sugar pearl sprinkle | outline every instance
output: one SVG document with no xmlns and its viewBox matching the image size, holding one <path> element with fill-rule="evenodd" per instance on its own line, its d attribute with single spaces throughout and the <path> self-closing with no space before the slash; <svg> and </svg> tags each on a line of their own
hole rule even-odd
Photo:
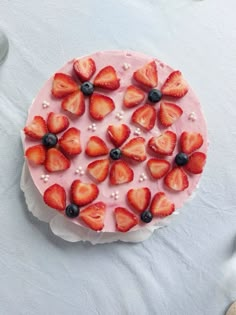
<svg viewBox="0 0 236 315">
<path fill-rule="evenodd" d="M 139 178 L 139 182 L 142 182 L 147 179 L 147 176 L 143 173 L 142 173 Z"/>
<path fill-rule="evenodd" d="M 188 117 L 189 120 L 194 121 L 197 119 L 195 112 L 191 112 Z"/>
<path fill-rule="evenodd" d="M 124 116 L 124 112 L 122 111 L 118 112 L 117 112 L 115 117 L 119 120 L 122 120 Z"/>
<path fill-rule="evenodd" d="M 94 123 L 90 125 L 89 124 L 88 130 L 89 130 L 93 132 L 95 132 L 97 127 L 96 128 L 96 124 Z"/>
<path fill-rule="evenodd" d="M 141 133 L 141 129 L 140 128 L 136 128 L 134 132 L 134 136 L 135 135 L 139 136 Z"/>
<path fill-rule="evenodd" d="M 42 107 L 45 109 L 49 107 L 50 105 L 50 103 L 44 100 L 42 103 Z"/>
<path fill-rule="evenodd" d="M 114 191 L 116 192 L 112 192 L 110 196 L 112 198 L 115 200 L 118 200 L 119 198 L 119 191 Z"/>
<path fill-rule="evenodd" d="M 124 62 L 123 67 L 124 70 L 128 70 L 131 66 L 130 64 L 126 63 L 125 64 Z"/>
<path fill-rule="evenodd" d="M 42 179 L 44 183 L 47 183 L 49 179 L 50 175 L 46 174 L 42 174 L 40 177 L 41 181 Z"/>
<path fill-rule="evenodd" d="M 82 167 L 83 166 L 79 166 L 75 171 L 75 174 L 77 174 L 81 176 L 83 176 L 85 173 Z"/>
</svg>

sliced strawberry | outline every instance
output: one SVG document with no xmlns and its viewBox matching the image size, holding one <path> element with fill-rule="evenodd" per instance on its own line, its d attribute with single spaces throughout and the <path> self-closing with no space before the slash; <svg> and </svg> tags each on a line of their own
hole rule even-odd
<svg viewBox="0 0 236 315">
<path fill-rule="evenodd" d="M 121 207 L 117 207 L 114 211 L 115 215 L 116 225 L 117 230 L 121 232 L 126 232 L 128 231 L 136 225 L 138 224 L 138 217 L 129 211 L 125 208 Z"/>
<path fill-rule="evenodd" d="M 34 139 L 41 139 L 47 132 L 47 128 L 45 120 L 40 116 L 34 116 L 34 117 L 31 123 L 24 128 L 24 133 L 28 136 Z"/>
<path fill-rule="evenodd" d="M 113 101 L 110 97 L 96 93 L 92 93 L 94 94 L 90 97 L 89 110 L 89 112 L 92 118 L 96 120 L 101 120 L 106 116 L 112 111 L 115 109 L 115 105 Z"/>
<path fill-rule="evenodd" d="M 96 66 L 94 60 L 91 58 L 81 58 L 83 59 L 79 59 L 75 60 L 74 65 L 73 63 L 73 68 L 76 74 L 80 80 L 82 82 L 89 81 L 95 72 L 96 70 Z"/>
<path fill-rule="evenodd" d="M 50 207 L 56 209 L 60 211 L 64 211 L 66 207 L 66 194 L 65 189 L 61 186 L 57 184 L 53 184 L 53 185 L 49 187 L 45 190 L 43 198 L 45 203 Z"/>
<path fill-rule="evenodd" d="M 148 206 L 150 202 L 151 197 L 151 193 L 148 187 L 142 187 L 142 188 L 132 189 L 129 190 L 127 194 L 127 198 L 130 205 L 137 211 L 141 213 L 142 212 L 147 209 Z"/>
<path fill-rule="evenodd" d="M 83 93 L 80 91 L 78 90 L 64 98 L 61 105 L 63 110 L 67 111 L 77 116 L 81 116 L 84 114 L 85 110 L 85 102 Z"/>
<path fill-rule="evenodd" d="M 137 82 L 142 84 L 146 86 L 146 87 L 153 88 L 157 86 L 158 80 L 158 76 L 157 69 L 155 61 L 152 61 L 145 65 L 141 68 L 134 72 L 133 77 Z"/>
<path fill-rule="evenodd" d="M 62 73 L 56 73 L 54 76 L 53 82 L 52 85 L 52 89 L 51 91 L 53 95 L 57 98 L 61 98 L 70 94 L 78 90 L 78 86 L 76 82 L 74 81 L 72 77 L 66 74 Z"/>
<path fill-rule="evenodd" d="M 84 210 L 80 212 L 80 218 L 93 230 L 98 231 L 102 230 L 104 226 L 104 222 L 105 216 L 106 207 L 105 203 L 101 202 L 97 202 L 93 204 L 92 204 L 84 209 Z"/>
<path fill-rule="evenodd" d="M 80 134 L 80 130 L 76 129 L 78 128 L 71 127 L 73 128 L 69 128 L 62 136 L 59 140 L 59 144 L 60 146 L 63 150 L 65 152 L 68 154 L 72 155 L 81 153 L 82 149 L 81 150 Z"/>
<path fill-rule="evenodd" d="M 145 93 L 140 89 L 132 85 L 130 85 L 127 89 L 125 93 L 123 103 L 125 107 L 130 108 L 134 107 L 138 105 L 143 101 L 145 97 Z"/>
<path fill-rule="evenodd" d="M 110 183 L 113 185 L 117 185 L 127 183 L 132 181 L 134 176 L 133 170 L 132 170 L 126 162 L 122 161 L 117 161 L 113 163 L 111 168 L 110 171 Z"/>
<path fill-rule="evenodd" d="M 168 127 L 170 126 L 182 115 L 183 111 L 178 105 L 171 103 L 165 102 L 161 102 L 160 107 L 158 114 L 159 121 L 160 121 L 163 126 Z"/>
<path fill-rule="evenodd" d="M 115 90 L 119 88 L 120 86 L 120 79 L 118 79 L 116 71 L 112 66 L 107 66 L 102 69 L 99 72 L 96 76 L 94 80 L 94 84 L 97 88 L 98 87 L 110 90 Z"/>
<path fill-rule="evenodd" d="M 71 198 L 74 203 L 79 206 L 83 206 L 88 204 L 95 200 L 97 197 L 99 193 L 99 189 L 98 188 L 95 184 L 91 183 L 84 183 L 79 180 L 74 180 L 71 186 Z"/>
<path fill-rule="evenodd" d="M 164 133 L 159 136 L 152 137 L 149 141 L 148 144 L 149 148 L 155 152 L 155 153 L 163 155 L 170 155 L 173 153 L 176 143 L 176 141 L 177 137 L 175 133 L 171 131 L 165 131 Z"/>
<path fill-rule="evenodd" d="M 107 145 L 106 147 L 106 143 L 100 138 L 96 136 L 91 136 L 87 144 L 85 152 L 88 156 L 95 157 L 104 155 L 108 154 L 109 151 Z"/>
<path fill-rule="evenodd" d="M 153 178 L 158 179 L 162 178 L 165 174 L 166 175 L 170 168 L 170 164 L 168 161 L 160 159 L 159 159 L 152 158 L 148 160 L 147 165 L 148 168 Z"/>
<path fill-rule="evenodd" d="M 30 147 L 26 150 L 25 155 L 29 161 L 30 161 L 36 164 L 37 165 L 43 164 L 46 158 L 46 150 L 44 146 L 42 145 L 36 145 L 31 147 Z"/>
<path fill-rule="evenodd" d="M 201 134 L 196 132 L 183 132 L 181 135 L 180 140 L 180 144 L 182 152 L 189 154 L 193 152 L 201 147 L 203 143 L 203 138 Z"/>
<path fill-rule="evenodd" d="M 173 213 L 175 209 L 175 205 L 169 200 L 167 198 L 164 192 L 159 192 L 154 195 L 151 205 L 151 207 L 150 209 L 153 215 L 153 216 L 160 217 L 165 217 L 172 214 Z"/>
<path fill-rule="evenodd" d="M 198 174 L 202 173 L 204 167 L 206 162 L 206 154 L 205 154 L 202 152 L 194 152 L 189 158 L 189 160 L 187 164 L 185 165 L 184 169 L 185 169 L 190 172 L 194 174 Z"/>
<path fill-rule="evenodd" d="M 51 172 L 62 171 L 68 169 L 70 166 L 70 162 L 59 150 L 55 148 L 52 148 L 47 151 L 46 156 L 45 164 L 44 164 L 47 171 Z"/>
<path fill-rule="evenodd" d="M 154 127 L 156 119 L 156 111 L 154 107 L 148 104 L 144 104 L 146 105 L 141 106 L 134 111 L 131 118 L 133 122 L 138 124 L 138 125 L 142 127 L 148 131 L 152 129 Z"/>
<path fill-rule="evenodd" d="M 167 174 L 164 180 L 164 182 L 166 185 L 168 187 L 173 190 L 178 191 L 182 191 L 186 189 L 189 185 L 188 178 L 184 171 L 179 167 L 175 167 Z"/>
<path fill-rule="evenodd" d="M 56 114 L 52 112 L 50 112 L 47 119 L 47 127 L 49 131 L 50 132 L 56 134 L 61 132 L 68 128 L 69 124 L 69 122 L 68 118 L 64 115 L 60 114 Z"/>
<path fill-rule="evenodd" d="M 166 96 L 171 96 L 179 98 L 183 97 L 188 91 L 188 87 L 187 83 L 184 79 L 181 72 L 179 71 L 173 71 L 168 77 L 164 83 L 161 89 L 162 94 Z"/>
<path fill-rule="evenodd" d="M 113 144 L 117 147 L 121 146 L 127 139 L 129 137 L 130 133 L 131 132 L 129 127 L 128 126 L 124 124 L 119 124 L 121 125 L 109 125 L 107 129 L 107 132 L 110 139 Z"/>
<path fill-rule="evenodd" d="M 105 180 L 108 174 L 109 170 L 109 160 L 107 159 L 103 159 L 101 160 L 97 160 L 92 162 L 87 166 L 87 170 L 90 175 L 91 175 L 93 179 L 98 180 L 96 181 L 101 182 Z"/>
<path fill-rule="evenodd" d="M 127 157 L 140 162 L 145 160 L 146 158 L 145 139 L 142 137 L 135 137 L 128 141 L 121 149 L 122 154 Z"/>
</svg>

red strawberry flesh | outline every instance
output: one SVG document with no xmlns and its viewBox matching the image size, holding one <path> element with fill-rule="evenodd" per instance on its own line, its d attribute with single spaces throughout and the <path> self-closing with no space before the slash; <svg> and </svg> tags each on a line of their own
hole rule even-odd
<svg viewBox="0 0 236 315">
<path fill-rule="evenodd" d="M 49 187 L 45 190 L 43 198 L 44 198 L 44 202 L 50 207 L 56 209 L 60 211 L 64 211 L 66 207 L 66 194 L 65 189 L 61 186 L 57 184 L 55 184 Z"/>
<path fill-rule="evenodd" d="M 122 232 L 126 232 L 128 231 L 136 225 L 138 224 L 138 220 L 137 216 L 132 213 L 125 208 L 121 207 L 117 207 L 114 212 L 115 212 L 116 227 L 118 231 Z"/>
</svg>

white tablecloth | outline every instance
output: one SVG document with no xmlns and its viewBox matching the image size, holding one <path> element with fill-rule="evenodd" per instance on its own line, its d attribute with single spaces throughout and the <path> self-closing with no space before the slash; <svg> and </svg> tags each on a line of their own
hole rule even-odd
<svg viewBox="0 0 236 315">
<path fill-rule="evenodd" d="M 236 297 L 224 277 L 224 267 L 235 251 L 236 223 L 236 123 L 236 43 L 235 0 L 177 0 L 68 0 L 46 1 L 0 0 L 0 27 L 8 33 L 10 48 L 8 59 L 0 68 L 0 162 L 1 168 L 0 191 L 1 196 L 0 217 L 1 226 L 0 249 L 0 315 L 9 315 L 47 315 L 76 314 L 89 315 L 140 315 L 221 315 Z M 208 160 L 197 196 L 190 204 L 186 205 L 180 215 L 175 217 L 167 228 L 156 231 L 150 239 L 142 243 L 135 244 L 117 243 L 97 246 L 81 243 L 67 243 L 52 234 L 47 224 L 40 222 L 28 213 L 22 192 L 19 187 L 23 156 L 20 139 L 20 130 L 24 125 L 31 101 L 46 79 L 69 59 L 95 51 L 110 49 L 128 49 L 140 51 L 156 57 L 181 70 L 200 98 L 208 123 L 210 143 Z"/>
</svg>

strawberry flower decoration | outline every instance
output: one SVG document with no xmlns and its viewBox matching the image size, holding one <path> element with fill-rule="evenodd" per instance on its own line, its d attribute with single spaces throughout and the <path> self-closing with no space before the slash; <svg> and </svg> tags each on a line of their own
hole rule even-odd
<svg viewBox="0 0 236 315">
<path fill-rule="evenodd" d="M 100 88 L 108 91 L 117 90 L 120 86 L 120 81 L 117 76 L 115 69 L 111 66 L 106 66 L 97 73 L 92 84 L 91 80 L 96 71 L 96 65 L 93 59 L 85 57 L 85 58 L 74 60 L 73 69 L 76 78 L 82 83 L 80 84 L 70 75 L 62 73 L 55 73 L 52 85 L 52 95 L 57 98 L 62 98 L 61 106 L 63 110 L 67 111 L 78 117 L 82 116 L 85 111 L 85 98 L 86 96 L 90 97 L 89 106 L 89 112 L 91 117 L 96 120 L 101 120 L 116 108 L 114 102 L 109 96 L 94 92 L 95 88 Z"/>
<path fill-rule="evenodd" d="M 172 71 L 160 89 L 158 89 L 158 74 L 156 62 L 152 61 L 142 67 L 133 73 L 133 77 L 134 81 L 140 84 L 148 93 L 148 103 L 145 104 L 139 107 L 133 112 L 132 121 L 137 124 L 145 130 L 149 131 L 154 127 L 157 115 L 163 127 L 171 126 L 183 113 L 182 109 L 177 105 L 173 103 L 165 101 L 161 101 L 158 116 L 154 105 L 163 99 L 163 97 L 167 97 L 182 98 L 188 91 L 188 87 L 180 71 Z M 145 99 L 146 95 L 143 89 L 134 85 L 130 85 L 125 92 L 123 104 L 127 108 L 132 108 L 141 104 Z"/>
<path fill-rule="evenodd" d="M 80 134 L 80 130 L 74 127 L 67 129 L 69 126 L 69 119 L 65 115 L 57 114 L 50 112 L 47 118 L 46 122 L 42 116 L 35 116 L 31 122 L 24 129 L 24 134 L 33 140 L 40 140 L 42 144 L 35 145 L 30 147 L 26 149 L 25 155 L 29 161 L 37 165 L 44 165 L 45 169 L 49 172 L 53 172 L 65 170 L 70 167 L 70 161 L 67 156 L 72 156 L 81 153 Z M 64 131 L 65 131 L 59 139 L 57 135 Z"/>
</svg>

